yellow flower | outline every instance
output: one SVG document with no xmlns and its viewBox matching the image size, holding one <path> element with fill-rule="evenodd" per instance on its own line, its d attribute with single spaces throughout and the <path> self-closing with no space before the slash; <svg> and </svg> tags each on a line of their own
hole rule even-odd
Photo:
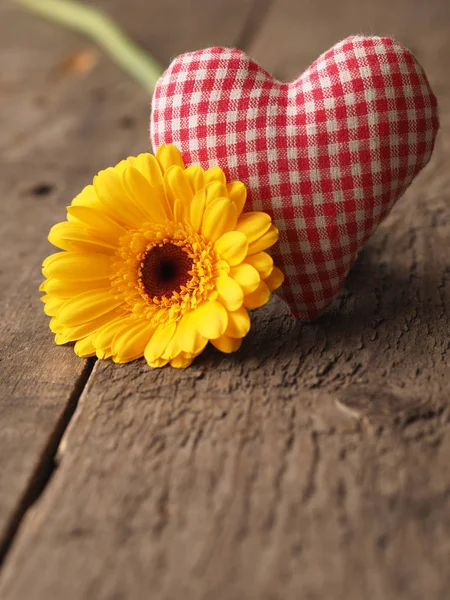
<svg viewBox="0 0 450 600">
<path fill-rule="evenodd" d="M 58 345 L 76 341 L 75 352 L 82 357 L 97 355 L 101 359 L 111 357 L 116 363 L 124 363 L 144 356 L 151 367 L 159 367 L 169 363 L 175 367 L 187 367 L 209 342 L 223 352 L 236 351 L 251 327 L 247 309 L 256 308 L 266 303 L 272 290 L 281 285 L 284 277 L 265 250 L 277 241 L 278 233 L 267 214 L 260 212 L 241 213 L 247 196 L 244 183 L 236 181 L 227 184 L 224 173 L 217 166 L 206 171 L 195 165 L 186 168 L 177 147 L 170 145 L 160 147 L 155 157 L 146 153 L 120 162 L 117 166 L 101 171 L 68 207 L 67 221 L 55 225 L 50 232 L 48 241 L 64 251 L 49 256 L 43 263 L 45 313 L 51 317 L 50 326 Z"/>
</svg>

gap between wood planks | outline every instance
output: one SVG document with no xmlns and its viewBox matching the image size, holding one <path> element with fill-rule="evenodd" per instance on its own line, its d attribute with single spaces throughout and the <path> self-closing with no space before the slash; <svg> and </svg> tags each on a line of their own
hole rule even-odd
<svg viewBox="0 0 450 600">
<path fill-rule="evenodd" d="M 74 415 L 81 396 L 94 370 L 96 358 L 87 359 L 85 366 L 76 383 L 73 391 L 68 400 L 66 407 L 61 416 L 41 455 L 37 466 L 7 526 L 5 535 L 0 540 L 0 569 L 2 568 L 8 553 L 21 524 L 27 512 L 43 494 L 59 464 L 58 453 L 61 442 Z M 242 28 L 233 45 L 247 52 L 267 17 L 274 0 L 253 0 L 251 6 Z"/>
<path fill-rule="evenodd" d="M 66 408 L 57 424 L 53 433 L 49 439 L 40 459 L 38 466 L 18 505 L 16 510 L 12 517 L 4 539 L 0 541 L 0 569 L 3 563 L 24 516 L 32 505 L 39 499 L 49 482 L 58 464 L 56 457 L 60 443 L 73 416 L 78 405 L 79 399 L 87 383 L 95 365 L 96 359 L 92 358 L 86 360 L 85 366 L 68 401 Z"/>
</svg>

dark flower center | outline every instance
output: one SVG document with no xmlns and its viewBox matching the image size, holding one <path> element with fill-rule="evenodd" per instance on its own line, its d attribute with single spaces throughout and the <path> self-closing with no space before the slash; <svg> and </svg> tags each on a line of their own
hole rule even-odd
<svg viewBox="0 0 450 600">
<path fill-rule="evenodd" d="M 193 261 L 183 249 L 171 243 L 167 243 L 162 246 L 156 246 L 149 250 L 145 256 L 140 270 L 141 282 L 146 293 L 150 298 L 157 297 L 169 297 L 175 292 L 180 291 L 181 286 L 186 286 L 191 277 L 190 272 L 193 266 Z"/>
</svg>

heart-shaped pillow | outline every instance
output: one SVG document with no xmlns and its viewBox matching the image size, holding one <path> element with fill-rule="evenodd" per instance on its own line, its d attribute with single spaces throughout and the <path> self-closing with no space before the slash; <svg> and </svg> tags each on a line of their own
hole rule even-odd
<svg viewBox="0 0 450 600">
<path fill-rule="evenodd" d="M 312 321 L 335 298 L 359 250 L 430 158 L 438 128 L 437 103 L 423 70 L 411 53 L 392 39 L 376 37 L 350 37 L 334 46 L 320 57 L 294 82 L 287 84 L 279 82 L 238 49 L 212 48 L 181 55 L 172 62 L 157 84 L 152 104 L 151 131 L 153 147 L 173 142 L 180 150 L 187 165 L 197 164 L 205 168 L 220 165 L 229 180 L 240 180 L 248 186 L 247 210 L 263 210 L 270 213 L 281 236 L 272 253 L 275 261 L 285 274 L 285 283 L 279 291 L 296 318 Z"/>
</svg>

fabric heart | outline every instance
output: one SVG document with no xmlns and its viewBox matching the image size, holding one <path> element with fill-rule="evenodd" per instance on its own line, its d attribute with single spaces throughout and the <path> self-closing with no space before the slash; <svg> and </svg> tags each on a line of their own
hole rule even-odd
<svg viewBox="0 0 450 600">
<path fill-rule="evenodd" d="M 186 54 L 175 59 L 160 79 L 154 94 L 151 121 L 151 135 L 154 148 L 164 143 L 173 143 L 180 149 L 187 164 L 198 164 L 205 168 L 221 165 L 229 181 L 239 179 L 248 186 L 247 210 L 264 210 L 270 214 L 280 231 L 280 238 L 272 253 L 276 264 L 284 271 L 286 278 L 280 292 L 296 318 L 312 321 L 335 298 L 359 250 L 430 158 L 438 128 L 437 103 L 423 70 L 411 53 L 392 39 L 376 37 L 350 37 L 334 46 L 320 57 L 294 82 L 287 84 L 278 82 L 242 52 L 236 49 L 212 48 Z"/>
</svg>

